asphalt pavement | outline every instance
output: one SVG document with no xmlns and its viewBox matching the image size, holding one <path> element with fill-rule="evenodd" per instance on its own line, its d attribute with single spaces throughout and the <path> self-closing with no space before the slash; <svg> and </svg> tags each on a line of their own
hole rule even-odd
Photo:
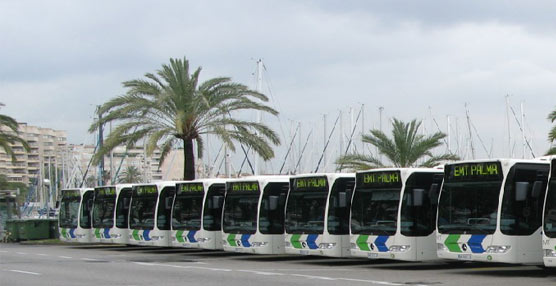
<svg viewBox="0 0 556 286">
<path fill-rule="evenodd" d="M 440 261 L 423 263 L 413 263 L 382 260 L 348 259 L 278 255 L 252 255 L 190 249 L 179 249 L 117 246 L 113 245 L 38 245 L 0 244 L 0 285 L 61 285 L 123 285 L 127 286 L 140 285 L 160 286 L 179 285 L 220 285 L 235 286 L 262 285 L 266 286 L 279 285 L 389 285 L 499 285 L 503 286 L 520 285 L 556 285 L 556 271 L 548 271 L 535 266 L 513 265 L 481 263 L 448 263 Z"/>
</svg>

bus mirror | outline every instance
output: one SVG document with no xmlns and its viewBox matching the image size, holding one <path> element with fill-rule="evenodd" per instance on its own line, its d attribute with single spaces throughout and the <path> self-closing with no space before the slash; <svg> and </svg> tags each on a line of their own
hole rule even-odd
<svg viewBox="0 0 556 286">
<path fill-rule="evenodd" d="M 539 199 L 537 198 L 541 197 L 541 194 L 544 188 L 543 187 L 543 182 L 541 181 L 535 181 L 533 184 L 531 196 L 534 198 Z"/>
<path fill-rule="evenodd" d="M 418 207 L 423 206 L 424 200 L 425 189 L 413 189 L 412 191 L 412 195 L 413 199 L 412 204 L 413 206 Z"/>
<path fill-rule="evenodd" d="M 515 185 L 515 201 L 525 201 L 527 198 L 530 182 L 516 182 Z"/>
<path fill-rule="evenodd" d="M 269 196 L 269 210 L 276 210 L 278 208 L 278 204 L 279 198 L 278 196 Z"/>
<path fill-rule="evenodd" d="M 129 209 L 130 202 L 130 198 L 123 198 L 123 203 L 124 209 Z"/>
<path fill-rule="evenodd" d="M 429 192 L 429 196 L 430 202 L 432 205 L 436 205 L 438 204 L 439 188 L 440 187 L 439 184 L 435 183 L 433 183 L 430 188 Z"/>
<path fill-rule="evenodd" d="M 93 200 L 91 199 L 92 200 L 88 200 L 86 204 L 86 209 L 88 210 L 92 210 L 93 204 Z"/>
<path fill-rule="evenodd" d="M 55 208 L 59 208 L 60 206 L 60 201 L 56 201 Z"/>
<path fill-rule="evenodd" d="M 339 198 L 338 207 L 342 208 L 347 207 L 348 193 L 346 192 L 339 192 Z"/>
</svg>

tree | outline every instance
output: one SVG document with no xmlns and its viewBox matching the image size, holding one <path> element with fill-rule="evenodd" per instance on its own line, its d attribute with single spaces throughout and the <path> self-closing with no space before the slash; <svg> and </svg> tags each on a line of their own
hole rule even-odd
<svg viewBox="0 0 556 286">
<path fill-rule="evenodd" d="M 89 131 L 94 132 L 99 125 L 112 121 L 120 123 L 106 139 L 103 146 L 95 155 L 96 162 L 118 145 L 135 143 L 140 140 L 145 140 L 147 154 L 151 155 L 157 147 L 161 150 L 161 163 L 174 146 L 182 143 L 184 152 L 184 179 L 195 179 L 195 158 L 193 141 L 197 142 L 197 156 L 202 158 L 203 148 L 202 134 L 214 134 L 227 145 L 231 151 L 235 151 L 235 142 L 248 146 L 265 160 L 273 158 L 275 154 L 270 144 L 279 145 L 280 141 L 276 133 L 264 124 L 233 118 L 237 113 L 252 110 L 278 115 L 277 111 L 263 103 L 269 101 L 265 95 L 251 90 L 244 85 L 232 82 L 230 78 L 223 77 L 213 78 L 199 84 L 200 67 L 190 74 L 188 60 L 170 59 L 170 65 L 165 64 L 155 74 L 149 73 L 145 74 L 145 79 L 138 79 L 124 82 L 123 86 L 128 90 L 126 94 L 112 99 L 101 106 L 98 113 L 104 115 L 92 124 Z"/>
<path fill-rule="evenodd" d="M 549 133 L 548 138 L 548 140 L 552 143 L 554 143 L 556 140 L 556 124 L 551 130 Z M 556 120 L 556 109 L 555 109 L 549 114 L 548 118 L 553 124 Z M 552 146 L 547 153 L 547 155 L 556 155 L 556 146 Z"/>
<path fill-rule="evenodd" d="M 117 179 L 118 183 L 138 183 L 142 181 L 142 174 L 139 169 L 135 166 L 128 165 L 125 170 L 121 172 Z"/>
<path fill-rule="evenodd" d="M 23 138 L 19 137 L 19 126 L 16 120 L 11 117 L 6 115 L 0 114 L 0 146 L 10 157 L 11 155 L 12 162 L 16 162 L 17 159 L 13 151 L 12 146 L 18 143 L 22 145 L 27 152 L 29 152 L 30 148 L 27 142 Z M 4 104 L 0 103 L 0 106 L 4 106 Z"/>
<path fill-rule="evenodd" d="M 452 160 L 459 160 L 459 156 L 452 154 L 443 154 L 438 156 L 434 156 L 431 151 L 442 144 L 441 140 L 445 138 L 446 134 L 439 132 L 428 136 L 417 134 L 421 125 L 421 121 L 413 120 L 407 123 L 394 118 L 392 122 L 392 138 L 388 138 L 386 134 L 381 131 L 376 129 L 370 130 L 370 134 L 363 135 L 363 142 L 368 143 L 376 147 L 379 153 L 385 156 L 393 167 L 431 167 L 436 165 L 443 161 Z M 336 164 L 349 169 L 360 170 L 378 168 L 388 166 L 379 159 L 371 155 L 352 153 L 354 154 L 348 154 L 337 159 Z M 416 162 L 425 158 L 427 160 L 420 164 Z"/>
</svg>

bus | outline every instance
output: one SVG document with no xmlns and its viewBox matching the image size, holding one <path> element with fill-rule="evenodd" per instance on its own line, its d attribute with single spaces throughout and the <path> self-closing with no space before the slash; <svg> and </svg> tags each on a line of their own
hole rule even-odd
<svg viewBox="0 0 556 286">
<path fill-rule="evenodd" d="M 408 261 L 422 261 L 438 259 L 436 253 L 436 217 L 438 197 L 443 177 L 443 170 L 439 168 L 388 168 L 357 172 L 355 188 L 351 205 L 350 236 L 351 255 L 357 257 L 365 257 L 373 259 L 392 259 Z"/>
<path fill-rule="evenodd" d="M 91 188 L 77 188 L 75 189 L 65 189 L 61 190 L 61 199 L 59 205 L 59 216 L 58 220 L 59 228 L 59 236 L 61 241 L 69 242 L 90 243 L 92 235 L 91 227 L 92 223 L 91 214 L 91 209 L 93 204 L 94 194 L 94 190 Z"/>
<path fill-rule="evenodd" d="M 290 191 L 287 199 L 285 229 L 285 248 L 287 254 L 316 255 L 338 257 L 346 257 L 350 255 L 349 229 L 349 216 L 351 200 L 355 181 L 355 173 L 324 173 L 320 174 L 311 174 L 292 176 L 290 180 Z"/>
<path fill-rule="evenodd" d="M 463 161 L 445 165 L 445 174 L 439 200 L 437 222 L 437 254 L 439 258 L 463 261 L 474 261 L 531 264 L 542 264 L 541 230 L 542 222 L 542 212 L 550 166 L 547 160 L 505 159 L 481 160 Z"/>
<path fill-rule="evenodd" d="M 222 234 L 222 242 L 224 251 L 261 254 L 284 254 L 284 208 L 289 188 L 289 176 L 257 176 L 238 179 L 228 180 L 226 184 L 226 193 L 223 211 Z"/>
<path fill-rule="evenodd" d="M 221 238 L 221 230 L 222 210 L 225 194 L 225 181 L 222 179 L 200 179 L 192 181 L 176 183 L 176 195 L 174 201 L 172 210 L 171 235 L 171 247 L 177 247 L 211 249 L 222 249 Z"/>
<path fill-rule="evenodd" d="M 129 244 L 128 220 L 129 208 L 131 200 L 132 184 L 120 184 L 110 186 L 96 187 L 94 190 L 94 200 L 92 212 L 92 225 L 93 231 L 92 242 L 106 243 Z"/>
<path fill-rule="evenodd" d="M 167 247 L 170 245 L 170 233 L 172 204 L 174 199 L 175 191 L 175 182 L 169 181 L 165 181 L 148 184 L 139 184 L 132 187 L 131 203 L 129 211 L 129 243 L 135 245 L 141 245 Z"/>
<path fill-rule="evenodd" d="M 551 166 L 550 177 L 545 202 L 543 220 L 543 237 L 542 244 L 544 255 L 543 259 L 544 261 L 544 265 L 548 267 L 556 267 L 556 156 L 551 158 Z"/>
</svg>

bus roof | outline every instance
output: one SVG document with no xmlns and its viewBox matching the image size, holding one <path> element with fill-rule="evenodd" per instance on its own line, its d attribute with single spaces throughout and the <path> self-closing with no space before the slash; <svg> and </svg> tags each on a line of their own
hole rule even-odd
<svg viewBox="0 0 556 286">
<path fill-rule="evenodd" d="M 226 178 L 225 182 L 241 182 L 252 181 L 256 181 L 262 184 L 266 184 L 270 182 L 289 182 L 290 176 L 282 175 L 263 175 L 261 176 L 251 176 L 239 178 L 227 179 Z"/>
<path fill-rule="evenodd" d="M 291 176 L 292 179 L 297 178 L 317 177 L 321 177 L 323 176 L 327 177 L 328 180 L 335 180 L 339 178 L 355 178 L 355 173 L 308 173 L 306 174 L 301 174 L 293 176 Z"/>
<path fill-rule="evenodd" d="M 513 165 L 517 163 L 521 163 L 544 164 L 548 164 L 549 162 L 547 158 L 545 157 L 539 157 L 541 158 L 527 159 L 505 158 L 483 159 L 465 160 L 457 161 L 445 164 L 445 166 L 452 165 L 462 164 L 467 163 L 474 163 L 495 162 L 499 162 L 503 165 Z"/>
<path fill-rule="evenodd" d="M 394 171 L 400 171 L 403 173 L 425 172 L 437 173 L 441 173 L 445 170 L 443 166 L 437 166 L 439 167 L 429 168 L 420 167 L 412 168 L 381 168 L 358 171 L 357 170 L 356 174 L 369 173 L 375 172 Z"/>
</svg>

